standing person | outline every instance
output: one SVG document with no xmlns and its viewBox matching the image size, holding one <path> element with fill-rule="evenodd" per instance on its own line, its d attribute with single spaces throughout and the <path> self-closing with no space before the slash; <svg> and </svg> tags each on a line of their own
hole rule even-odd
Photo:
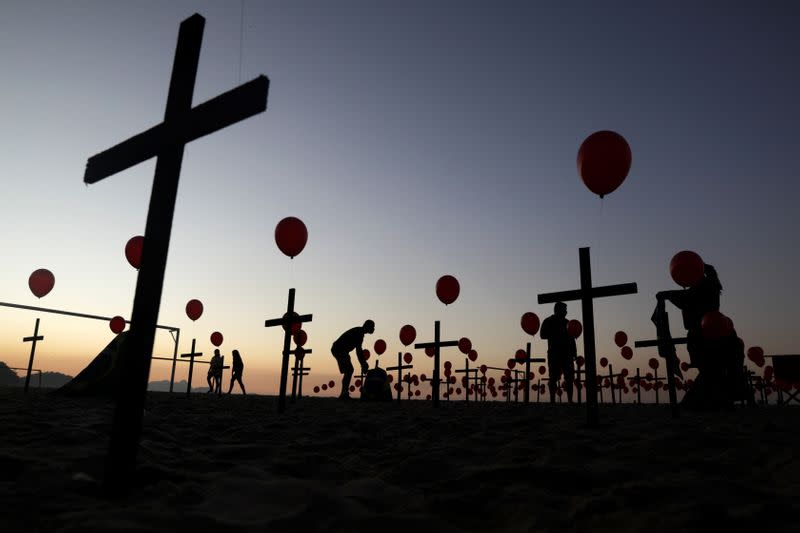
<svg viewBox="0 0 800 533">
<path fill-rule="evenodd" d="M 209 387 L 208 393 L 213 393 L 220 387 L 219 380 L 221 380 L 222 366 L 223 364 L 219 349 L 215 349 L 212 357 L 209 363 L 209 368 L 207 376 L 207 380 Z"/>
<path fill-rule="evenodd" d="M 238 382 L 242 391 L 243 395 L 246 395 L 245 387 L 242 381 L 242 375 L 244 366 L 243 361 L 238 350 L 235 348 L 232 352 L 233 363 L 232 361 L 232 372 L 228 394 L 231 393 L 235 381 Z"/>
<path fill-rule="evenodd" d="M 339 397 L 341 399 L 350 399 L 349 392 L 350 383 L 354 370 L 350 357 L 350 352 L 355 349 L 357 358 L 361 365 L 362 373 L 366 374 L 368 367 L 363 355 L 363 343 L 364 335 L 374 333 L 375 325 L 373 321 L 368 319 L 364 322 L 363 326 L 357 326 L 346 331 L 334 342 L 331 348 L 332 355 L 336 359 L 339 370 L 343 375 L 342 382 L 342 391 Z"/>
<path fill-rule="evenodd" d="M 573 360 L 577 354 L 575 339 L 568 334 L 567 327 L 568 322 L 566 318 L 567 306 L 564 302 L 557 302 L 554 306 L 554 314 L 546 318 L 542 323 L 540 337 L 548 341 L 548 354 L 547 358 L 549 379 L 550 402 L 555 403 L 557 384 L 563 374 L 566 384 L 567 401 L 572 404 L 574 373 Z"/>
</svg>

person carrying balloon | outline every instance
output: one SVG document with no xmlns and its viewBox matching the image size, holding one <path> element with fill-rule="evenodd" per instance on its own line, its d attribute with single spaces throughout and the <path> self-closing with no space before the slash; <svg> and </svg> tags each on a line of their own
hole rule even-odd
<svg viewBox="0 0 800 533">
<path fill-rule="evenodd" d="M 548 341 L 547 361 L 548 365 L 549 380 L 550 402 L 554 404 L 558 382 L 563 374 L 566 385 L 567 401 L 572 404 L 574 373 L 573 361 L 577 356 L 576 340 L 568 334 L 567 305 L 563 302 L 557 302 L 554 306 L 554 313 L 542 322 L 540 333 L 541 338 Z"/>
<path fill-rule="evenodd" d="M 350 352 L 355 349 L 357 358 L 361 366 L 362 373 L 366 374 L 368 370 L 368 366 L 364 356 L 362 344 L 363 344 L 364 335 L 374 333 L 375 325 L 373 321 L 368 319 L 364 322 L 363 326 L 357 326 L 346 331 L 334 342 L 331 348 L 332 355 L 336 359 L 339 370 L 343 375 L 342 382 L 342 391 L 339 397 L 341 399 L 349 399 L 349 388 L 354 369 L 350 356 Z"/>
<path fill-rule="evenodd" d="M 209 363 L 209 368 L 207 376 L 207 380 L 209 387 L 208 393 L 213 393 L 221 386 L 222 370 L 223 362 L 219 349 L 215 349 L 212 357 Z"/>
<path fill-rule="evenodd" d="M 242 376 L 244 365 L 239 350 L 235 349 L 232 352 L 233 363 L 232 361 L 232 373 L 228 393 L 230 395 L 235 382 L 238 382 L 242 391 L 243 395 L 246 395 L 245 387 L 242 381 Z"/>
</svg>

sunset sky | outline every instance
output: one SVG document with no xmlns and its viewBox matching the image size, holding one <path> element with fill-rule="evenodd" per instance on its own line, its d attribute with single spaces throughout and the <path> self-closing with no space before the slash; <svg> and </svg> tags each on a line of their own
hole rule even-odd
<svg viewBox="0 0 800 533">
<path fill-rule="evenodd" d="M 125 241 L 144 230 L 155 159 L 87 187 L 82 183 L 86 159 L 162 121 L 179 23 L 197 11 L 207 19 L 194 96 L 195 106 L 263 73 L 271 80 L 268 111 L 186 146 L 158 323 L 181 328 L 181 352 L 188 352 L 193 336 L 209 359 L 211 331 L 223 332 L 222 354 L 241 350 L 248 392 L 275 393 L 283 330 L 263 328 L 264 320 L 284 313 L 288 288 L 296 287 L 298 311 L 315 315 L 308 326 L 312 386 L 339 377 L 329 347 L 341 332 L 371 317 L 377 328 L 366 344 L 385 338 L 389 366 L 402 348 L 397 332 L 406 323 L 416 326 L 419 341 L 432 341 L 434 320 L 441 320 L 444 339 L 470 337 L 482 363 L 500 366 L 531 338 L 518 325 L 522 313 L 533 310 L 543 320 L 553 308 L 536 304 L 536 294 L 578 288 L 578 247 L 590 246 L 595 285 L 638 282 L 639 294 L 595 301 L 597 352 L 618 367 L 646 367 L 653 350 L 639 350 L 624 366 L 613 333 L 624 329 L 630 340 L 654 338 L 651 314 L 657 291 L 677 288 L 667 269 L 673 254 L 692 249 L 718 270 L 723 286 L 721 311 L 731 317 L 746 346 L 761 345 L 767 354 L 797 353 L 796 332 L 798 192 L 797 124 L 800 120 L 798 68 L 800 10 L 793 2 L 675 2 L 263 1 L 155 1 L 4 2 L 0 15 L 2 221 L 2 301 L 129 319 L 137 274 L 124 257 Z M 0 359 L 12 366 L 26 366 L 35 317 L 42 319 L 34 368 L 76 374 L 113 338 L 107 323 L 0 307 Z M 576 153 L 585 136 L 607 128 L 626 137 L 634 154 L 631 172 L 620 188 L 601 200 L 583 185 L 576 170 Z M 292 261 L 278 250 L 273 237 L 276 222 L 289 215 L 303 219 L 309 230 L 308 247 Z M 27 287 L 28 275 L 38 268 L 49 268 L 57 277 L 54 291 L 38 300 Z M 445 273 L 459 278 L 461 297 L 447 308 L 435 297 L 434 284 Z M 185 317 L 184 306 L 192 297 L 202 300 L 206 311 L 196 323 Z M 171 337 L 159 332 L 155 354 L 172 356 Z M 170 363 L 154 361 L 150 379 L 168 379 Z M 431 374 L 431 360 L 415 352 L 415 371 Z M 673 335 L 683 334 L 679 311 L 669 308 Z M 572 301 L 567 316 L 580 319 L 580 304 Z M 533 352 L 544 355 L 546 343 L 536 336 Z M 464 358 L 454 349 L 447 358 L 460 367 Z M 187 377 L 181 365 L 175 379 Z"/>
</svg>

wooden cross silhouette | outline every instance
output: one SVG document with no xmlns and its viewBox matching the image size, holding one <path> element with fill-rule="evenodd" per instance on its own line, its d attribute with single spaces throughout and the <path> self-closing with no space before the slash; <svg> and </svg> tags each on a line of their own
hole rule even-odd
<svg viewBox="0 0 800 533">
<path fill-rule="evenodd" d="M 402 380 L 402 374 L 403 370 L 413 368 L 413 365 L 404 365 L 402 360 L 403 354 L 402 352 L 398 352 L 397 366 L 393 367 L 387 367 L 386 370 L 388 371 L 392 371 L 396 370 L 398 376 L 397 380 L 397 384 L 400 384 Z M 397 402 L 401 401 L 401 392 L 397 386 Z"/>
<path fill-rule="evenodd" d="M 526 342 L 526 357 L 523 361 L 518 360 L 516 361 L 525 363 L 525 379 L 526 385 L 524 395 L 524 403 L 529 404 L 530 391 L 531 387 L 530 380 L 530 374 L 531 372 L 530 367 L 531 363 L 541 363 L 546 362 L 546 358 L 531 358 L 531 342 Z"/>
<path fill-rule="evenodd" d="M 477 381 L 478 368 L 474 368 L 470 369 L 469 364 L 469 360 L 468 356 L 465 360 L 465 367 L 462 369 L 457 369 L 453 372 L 457 373 L 461 373 L 465 374 L 465 401 L 468 402 L 470 394 L 470 381 L 473 379 Z M 474 379 L 470 374 L 475 374 Z"/>
<path fill-rule="evenodd" d="M 275 319 L 270 319 L 265 321 L 265 327 L 283 326 L 285 332 L 282 356 L 278 409 L 278 413 L 284 413 L 286 405 L 286 391 L 288 378 L 289 356 L 291 355 L 290 344 L 293 332 L 293 325 L 312 321 L 312 314 L 296 315 L 294 310 L 295 296 L 295 289 L 290 287 L 288 295 L 287 312 L 283 317 Z"/>
<path fill-rule="evenodd" d="M 291 351 L 295 358 L 294 365 L 292 371 L 292 390 L 290 403 L 294 403 L 301 394 L 302 386 L 302 377 L 309 374 L 310 369 L 304 367 L 304 359 L 305 355 L 312 353 L 312 349 L 306 349 L 300 346 Z M 299 384 L 300 392 L 298 395 L 298 385 Z"/>
<path fill-rule="evenodd" d="M 38 335 L 40 319 L 36 318 L 34 331 L 32 336 L 26 337 L 23 338 L 23 342 L 32 342 L 32 345 L 26 374 L 26 378 L 23 392 L 28 393 L 30 379 L 37 341 L 44 340 L 43 336 Z"/>
<path fill-rule="evenodd" d="M 154 339 L 184 148 L 187 143 L 264 111 L 266 107 L 269 82 L 264 75 L 193 108 L 192 101 L 205 21 L 198 13 L 181 22 L 177 43 L 164 118 L 163 122 L 101 153 L 89 158 L 84 177 L 85 184 L 94 183 L 153 157 L 157 159 L 146 224 L 140 269 L 138 273 L 129 334 L 120 348 L 121 376 L 111 435 L 105 482 L 112 493 L 125 493 L 132 478 L 140 435 Z"/>
<path fill-rule="evenodd" d="M 415 349 L 423 349 L 431 347 L 434 349 L 434 364 L 433 375 L 431 379 L 433 407 L 439 407 L 440 376 L 440 349 L 444 347 L 453 347 L 458 346 L 458 341 L 442 341 L 440 337 L 440 320 L 435 321 L 435 333 L 433 342 L 414 344 Z"/>
<path fill-rule="evenodd" d="M 609 386 L 611 397 L 611 403 L 616 405 L 616 398 L 614 395 L 614 391 L 615 387 L 614 382 L 614 378 L 617 378 L 623 374 L 613 374 L 613 365 L 609 363 L 608 366 L 609 371 L 607 376 L 603 378 L 609 380 Z M 619 398 L 619 403 L 622 403 L 622 387 L 617 387 Z M 600 392 L 600 400 L 602 403 L 602 386 Z"/>
<path fill-rule="evenodd" d="M 598 415 L 594 319 L 593 300 L 597 298 L 630 294 L 634 294 L 638 292 L 636 283 L 630 283 L 599 287 L 593 287 L 591 275 L 590 252 L 588 247 L 581 247 L 579 251 L 580 281 L 581 288 L 576 290 L 543 294 L 538 295 L 538 303 L 542 304 L 580 300 L 582 305 L 582 315 L 584 342 L 584 351 L 586 370 L 587 406 L 587 422 L 590 427 L 598 426 Z"/>
<path fill-rule="evenodd" d="M 189 369 L 187 381 L 188 381 L 186 394 L 187 400 L 190 396 L 192 382 L 194 361 L 196 357 L 199 357 L 203 355 L 202 352 L 195 352 L 196 343 L 196 339 L 192 338 L 191 352 L 189 353 L 180 355 L 181 358 L 189 358 Z"/>
</svg>

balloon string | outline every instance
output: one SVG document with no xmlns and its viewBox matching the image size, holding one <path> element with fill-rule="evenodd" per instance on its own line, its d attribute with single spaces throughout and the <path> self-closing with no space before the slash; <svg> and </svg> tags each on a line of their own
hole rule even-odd
<svg viewBox="0 0 800 533">
<path fill-rule="evenodd" d="M 239 64 L 239 83 L 243 82 L 242 81 L 242 67 L 243 59 L 242 61 L 243 53 L 243 40 L 244 18 L 244 0 L 241 0 L 241 6 L 240 29 Z"/>
</svg>

